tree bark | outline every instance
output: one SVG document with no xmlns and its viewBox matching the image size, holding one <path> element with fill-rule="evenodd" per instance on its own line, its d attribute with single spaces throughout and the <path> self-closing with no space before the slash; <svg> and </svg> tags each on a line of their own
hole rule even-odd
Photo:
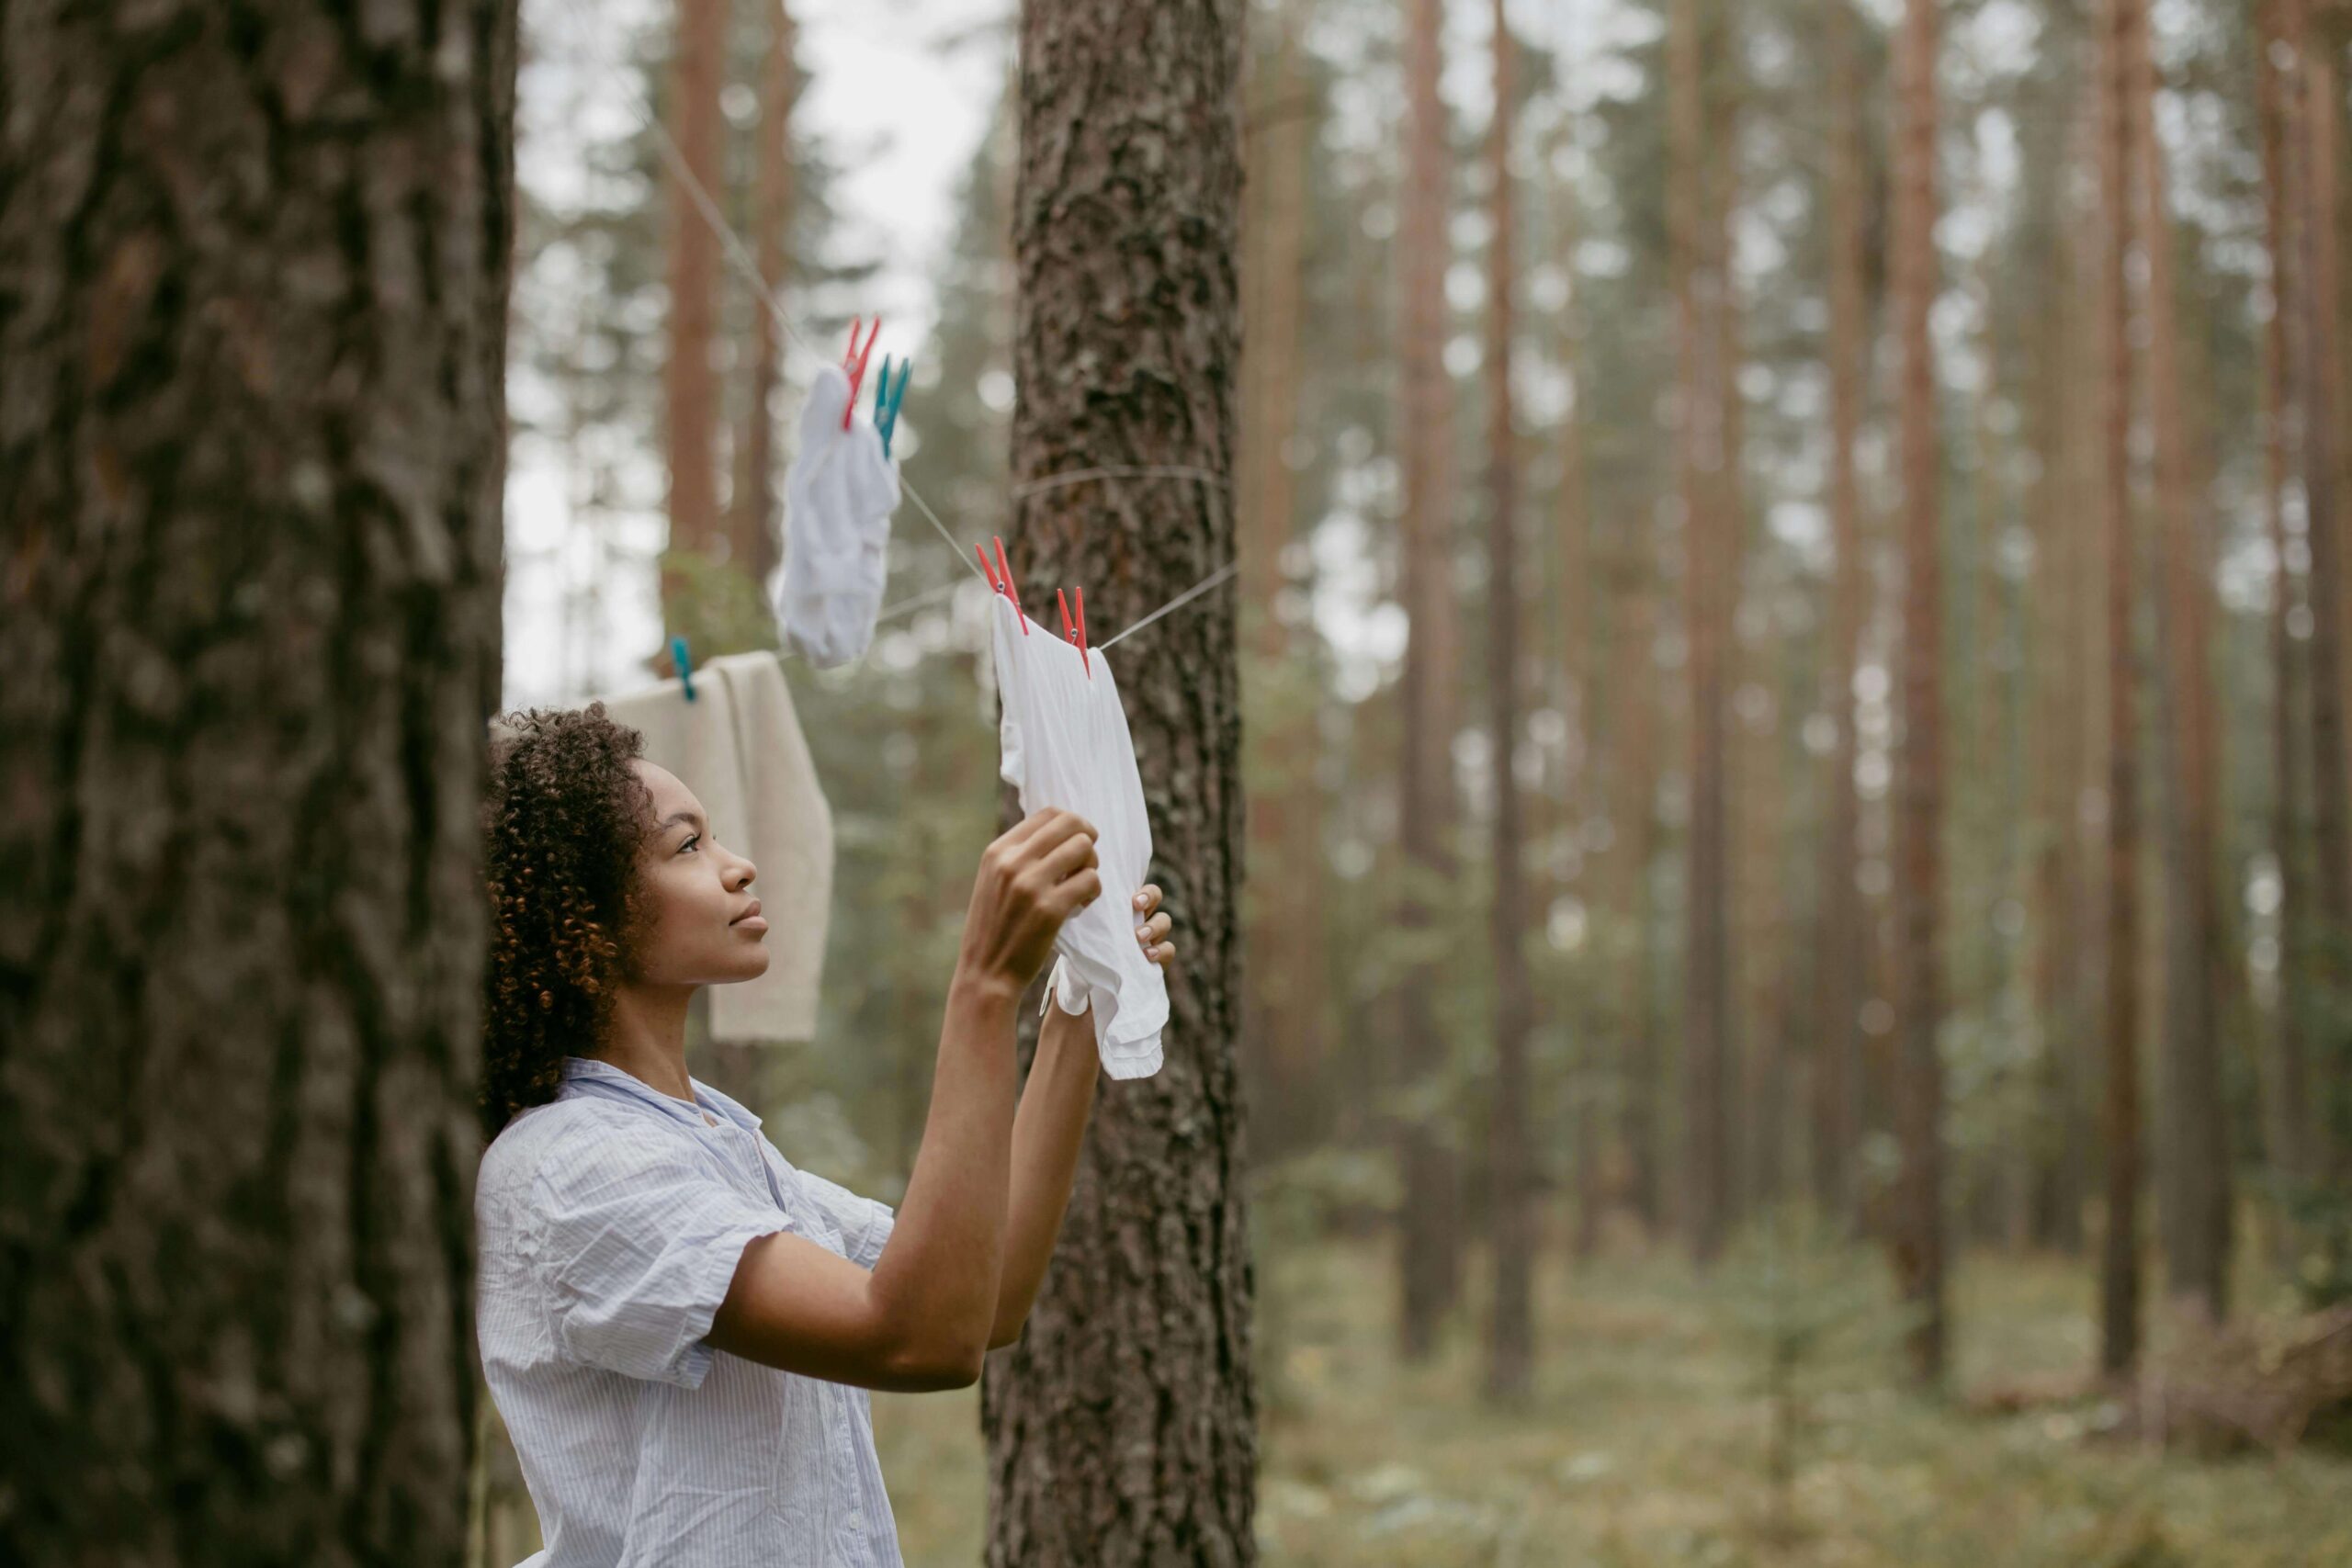
<svg viewBox="0 0 2352 1568">
<path fill-rule="evenodd" d="M 2269 635 L 2273 790 L 2270 838 L 2281 884 L 2278 913 L 2278 992 L 2264 1101 L 2266 1137 L 2272 1171 L 2290 1190 L 2307 1178 L 2306 1027 L 2310 1010 L 2307 921 L 2309 898 L 2305 750 L 2301 728 L 2307 695 L 2301 648 L 2290 631 L 2300 576 L 2290 566 L 2286 495 L 2291 449 L 2288 328 L 2292 268 L 2285 93 L 2272 51 L 2278 39 L 2281 0 L 2263 5 L 2256 69 L 2266 232 L 2271 307 L 2263 337 L 2265 486 L 2267 526 L 2275 565 Z"/>
<path fill-rule="evenodd" d="M 2169 885 L 2165 901 L 2166 997 L 2162 1035 L 2165 1151 L 2170 1169 L 2159 1189 L 2171 1293 L 2192 1300 L 2215 1321 L 2226 1314 L 2233 1197 L 2221 1044 L 2216 761 L 2212 753 L 2211 668 L 2208 649 L 2212 573 L 2199 502 L 2191 492 L 2179 367 L 2172 243 L 2164 159 L 2154 123 L 2155 71 L 2150 30 L 2145 26 L 2127 65 L 2135 170 L 2138 243 L 2146 262 L 2147 361 L 2164 582 L 2159 597 L 2159 645 L 2168 656 L 2161 688 L 2168 751 L 2165 847 Z"/>
<path fill-rule="evenodd" d="M 1452 389 L 1442 359 L 1448 313 L 1442 284 L 1450 246 L 1446 113 L 1440 93 L 1442 0 L 1409 0 L 1406 42 L 1406 166 L 1397 231 L 1401 314 L 1397 443 L 1403 461 L 1403 533 L 1398 595 L 1410 626 L 1404 664 L 1400 842 L 1408 870 L 1401 924 L 1424 939 L 1446 919 L 1438 898 L 1452 881 L 1453 679 Z M 1457 1297 L 1460 1218 L 1457 1161 L 1430 1086 L 1444 1070 L 1447 1054 L 1435 1014 L 1433 963 L 1417 955 L 1399 976 L 1397 1010 L 1405 1109 L 1396 1127 L 1404 1192 L 1399 1253 L 1399 1351 L 1408 1362 L 1425 1359 L 1434 1347 L 1438 1322 Z"/>
<path fill-rule="evenodd" d="M 1942 1004 L 1937 939 L 1941 883 L 1940 454 L 1929 317 L 1939 273 L 1933 238 L 1936 207 L 1938 0 L 1907 0 L 1896 56 L 1899 125 L 1894 197 L 1893 279 L 1902 358 L 1899 415 L 1905 534 L 1901 679 L 1903 720 L 1898 748 L 1894 879 L 1899 977 L 1896 1055 L 1896 1130 L 1903 1158 L 1891 1246 L 1901 1294 L 1922 1316 L 1907 1337 L 1913 1372 L 1923 1383 L 1941 1381 L 1944 1364 L 1944 1223 L 1941 1209 L 1941 1075 L 1937 1043 Z"/>
<path fill-rule="evenodd" d="M 97 1564 L 403 1564 L 459 1559 L 475 1425 L 469 1201 L 481 1145 L 473 1103 L 486 919 L 478 840 L 488 717 L 498 703 L 515 14 L 504 2 L 371 10 L 365 39 L 313 6 L 260 0 L 241 8 L 55 6 L 10 12 L 0 77 L 0 849 L 11 869 L 0 930 L 0 1562 Z"/>
<path fill-rule="evenodd" d="M 1662 697 L 1656 671 L 1657 573 L 1647 530 L 1638 524 L 1623 529 L 1617 571 L 1616 651 L 1611 701 L 1616 709 L 1611 818 L 1622 837 L 1614 909 L 1629 929 L 1631 949 L 1618 981 L 1621 1038 L 1619 1076 L 1624 1088 L 1619 1120 L 1634 1206 L 1646 1231 L 1657 1235 L 1668 1219 L 1659 1143 L 1665 1089 L 1654 1012 L 1651 866 L 1656 842 L 1657 705 Z"/>
<path fill-rule="evenodd" d="M 716 453 L 717 385 L 711 364 L 719 244 L 685 180 L 673 173 L 669 183 L 669 349 L 664 369 L 666 452 L 669 468 L 669 548 L 708 552 L 718 540 Z M 678 35 L 671 85 L 670 133 L 688 171 L 715 201 L 721 196 L 719 152 L 723 126 L 719 99 L 724 70 L 727 0 L 677 0 Z M 668 615 L 684 581 L 675 570 L 664 570 L 660 600 Z"/>
<path fill-rule="evenodd" d="M 795 59 L 796 30 L 787 0 L 767 0 L 769 39 L 763 58 L 752 221 L 758 269 L 768 295 L 780 296 L 786 279 L 794 208 L 794 145 L 790 125 L 800 83 Z M 752 333 L 750 382 L 731 509 L 729 558 L 763 590 L 781 561 L 781 530 L 774 487 L 775 415 L 771 406 L 780 381 L 781 348 L 773 314 L 756 300 L 751 312 Z"/>
<path fill-rule="evenodd" d="M 1322 1062 L 1320 802 L 1314 775 L 1317 750 L 1316 696 L 1291 664 L 1290 631 L 1279 609 L 1289 582 L 1283 561 L 1296 527 L 1296 479 L 1287 451 L 1297 427 L 1309 151 L 1315 128 L 1298 61 L 1297 16 L 1283 7 L 1248 128 L 1243 328 L 1250 347 L 1242 386 L 1244 416 L 1238 438 L 1242 479 L 1243 628 L 1264 698 L 1249 705 L 1257 758 L 1247 810 L 1250 858 L 1261 874 L 1251 882 L 1250 950 L 1260 956 L 1245 1004 L 1247 1061 L 1255 1075 L 1253 1136 L 1261 1160 L 1309 1145 L 1328 1131 L 1316 1087 Z"/>
<path fill-rule="evenodd" d="M 1677 295 L 1679 446 L 1691 722 L 1691 795 L 1686 902 L 1685 1145 L 1687 1236 L 1694 1259 L 1703 1265 L 1716 1258 L 1725 1240 L 1731 1195 L 1731 1134 L 1725 1081 L 1731 1055 L 1728 828 L 1724 780 L 1727 752 L 1723 667 L 1730 594 L 1729 527 L 1722 513 L 1726 385 L 1720 320 L 1725 294 L 1713 165 L 1724 154 L 1710 133 L 1707 56 L 1698 0 L 1677 0 L 1670 13 L 1668 56 L 1672 236 Z"/>
<path fill-rule="evenodd" d="M 2099 291 L 2108 367 L 2103 412 L 2101 512 L 2106 536 L 2109 733 L 2107 953 L 2104 1114 L 2106 1212 L 2100 1264 L 2101 1371 L 2119 1380 L 2135 1365 L 2139 1348 L 2140 1256 L 2138 1204 L 2140 1178 L 2138 1032 L 2138 854 L 2132 586 L 2135 558 L 2131 516 L 2129 434 L 2131 405 L 2127 255 L 2132 230 L 2127 63 L 2141 47 L 2139 0 L 2108 0 L 2103 47 L 2101 182 L 2105 247 Z"/>
<path fill-rule="evenodd" d="M 1249 1563 L 1255 1561 L 1256 1393 L 1251 1323 L 1255 1287 L 1241 1177 L 1246 1153 L 1237 1059 L 1243 816 L 1234 598 L 1218 592 L 1160 619 L 1115 651 L 1157 851 L 1152 873 L 1187 947 L 1172 975 L 1165 1064 L 1152 1078 L 1108 1086 L 1092 1116 L 1056 1259 L 1020 1342 L 990 1355 L 980 1387 L 989 1468 L 989 1564 Z M 1177 465 L 1231 472 L 1239 329 L 1237 264 L 1241 189 L 1239 4 L 1142 8 L 1110 0 L 1026 0 L 1020 34 L 1021 141 L 1013 225 L 1018 295 L 1012 469 L 1017 483 L 1098 465 Z M 1091 623 L 1110 637 L 1231 559 L 1237 543 L 1228 486 L 1098 480 L 1035 492 L 1007 543 L 1033 604 L 1062 583 L 1085 587 Z M 1035 1049 L 1035 1009 L 1023 1009 L 1023 1066 Z"/>
<path fill-rule="evenodd" d="M 2332 389 L 2327 373 L 2335 328 L 2332 276 L 2326 276 L 2332 245 L 2324 235 L 2333 208 L 2332 145 L 2323 128 L 2328 117 L 2317 107 L 2334 76 L 2311 41 L 2306 0 L 2282 0 L 2281 38 L 2296 68 L 2286 73 L 2285 117 L 2294 265 L 2287 269 L 2292 367 L 2311 564 L 2312 628 L 2310 647 L 2314 823 L 2317 852 L 2317 945 L 2323 953 L 2342 942 L 2352 917 L 2352 807 L 2346 792 L 2342 604 L 2335 586 L 2342 579 L 2342 541 L 2336 518 Z M 2339 983 L 2340 964 L 2327 963 L 2331 987 Z"/>
<path fill-rule="evenodd" d="M 1865 378 L 1864 235 L 1861 205 L 1863 113 L 1859 31 L 1849 0 L 1825 0 L 1833 127 L 1826 183 L 1829 318 L 1826 347 L 1831 389 L 1830 513 L 1835 560 L 1823 702 L 1837 725 L 1826 784 L 1826 830 L 1822 841 L 1819 974 L 1812 1106 L 1812 1170 L 1815 1197 L 1825 1212 L 1850 1222 L 1855 1215 L 1849 1161 L 1857 1132 L 1858 1031 L 1863 958 L 1862 912 L 1856 878 L 1859 812 L 1854 676 L 1860 659 L 1866 595 L 1855 458 Z"/>
<path fill-rule="evenodd" d="M 1502 0 L 1494 0 L 1492 12 L 1495 107 L 1488 139 L 1494 229 L 1490 241 L 1486 373 L 1489 430 L 1489 482 L 1487 630 L 1494 807 L 1491 931 L 1496 978 L 1496 1070 L 1488 1139 L 1494 1290 L 1485 1392 L 1490 1401 L 1521 1404 L 1532 1393 L 1533 1354 L 1532 1259 L 1536 1241 L 1525 1114 L 1529 1087 L 1527 1037 L 1533 1008 L 1525 953 L 1522 803 L 1514 763 L 1520 727 L 1518 539 L 1518 465 L 1514 443 L 1511 360 L 1515 207 L 1510 153 L 1512 131 L 1513 45 Z"/>
<path fill-rule="evenodd" d="M 2346 796 L 2352 779 L 2344 704 L 2352 682 L 2352 627 L 2347 627 L 2347 581 L 2352 579 L 2340 508 L 2343 452 L 2337 423 L 2342 370 L 2338 244 L 2345 215 L 2338 199 L 2336 167 L 2341 140 L 2339 12 L 2312 10 L 2307 0 L 2291 0 L 2290 54 L 2301 67 L 2294 119 L 2300 130 L 2300 288 L 2297 292 L 2301 455 L 2312 559 L 2312 740 L 2321 918 L 2317 939 L 2324 1002 L 2333 1015 L 2352 1000 L 2352 803 Z M 2340 1024 L 2321 1037 L 2329 1055 L 2309 1076 L 2316 1093 L 2306 1140 L 2318 1189 L 2334 1193 L 2352 1189 L 2352 1046 Z"/>
</svg>

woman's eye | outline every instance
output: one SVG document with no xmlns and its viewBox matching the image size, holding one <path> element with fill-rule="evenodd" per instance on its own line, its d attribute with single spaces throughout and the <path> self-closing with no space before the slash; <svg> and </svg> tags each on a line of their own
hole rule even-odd
<svg viewBox="0 0 2352 1568">
<path fill-rule="evenodd" d="M 691 836 L 680 847 L 680 852 L 698 842 L 698 837 Z"/>
</svg>

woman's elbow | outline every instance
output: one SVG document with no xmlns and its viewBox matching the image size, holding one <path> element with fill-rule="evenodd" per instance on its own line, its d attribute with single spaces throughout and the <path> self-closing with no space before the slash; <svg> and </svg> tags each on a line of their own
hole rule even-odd
<svg viewBox="0 0 2352 1568">
<path fill-rule="evenodd" d="M 911 1349 L 896 1359 L 890 1372 L 895 1392 L 922 1393 L 944 1392 L 970 1387 L 978 1382 L 987 1348 L 967 1342 L 955 1345 L 936 1345 Z"/>
</svg>

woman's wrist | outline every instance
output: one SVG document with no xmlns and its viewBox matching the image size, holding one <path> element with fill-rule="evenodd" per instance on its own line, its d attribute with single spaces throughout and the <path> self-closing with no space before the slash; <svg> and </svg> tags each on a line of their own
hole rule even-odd
<svg viewBox="0 0 2352 1568">
<path fill-rule="evenodd" d="M 1016 1004 L 1026 987 L 1001 971 L 967 960 L 960 960 L 951 979 L 949 998 L 952 1006 L 958 998 L 989 1005 L 1011 1007 Z"/>
</svg>

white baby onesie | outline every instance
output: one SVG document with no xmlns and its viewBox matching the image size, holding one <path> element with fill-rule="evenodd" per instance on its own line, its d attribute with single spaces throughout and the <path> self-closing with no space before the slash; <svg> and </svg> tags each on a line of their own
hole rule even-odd
<svg viewBox="0 0 2352 1568">
<path fill-rule="evenodd" d="M 820 370 L 800 416 L 798 447 L 786 477 L 786 545 L 780 611 L 786 632 L 810 661 L 821 669 L 861 658 L 871 640 L 886 582 L 888 522 L 901 493 L 897 471 L 871 422 L 853 417 L 849 430 L 842 428 L 851 392 L 847 374 L 830 364 Z"/>
<path fill-rule="evenodd" d="M 1093 650 L 1091 681 L 1077 647 L 1032 621 L 1025 635 L 1012 599 L 999 593 L 991 599 L 994 664 L 1001 703 L 1001 777 L 1017 787 L 1023 814 L 1056 806 L 1075 812 L 1094 826 L 1102 894 L 1063 923 L 1055 943 L 1058 958 L 1054 987 L 1066 1011 L 1091 1013 L 1102 1069 L 1113 1079 L 1148 1077 L 1162 1066 L 1161 1033 L 1170 1014 L 1165 980 L 1136 938 L 1133 896 L 1144 886 L 1152 852 L 1150 831 L 1129 729 L 1107 657 Z"/>
</svg>

